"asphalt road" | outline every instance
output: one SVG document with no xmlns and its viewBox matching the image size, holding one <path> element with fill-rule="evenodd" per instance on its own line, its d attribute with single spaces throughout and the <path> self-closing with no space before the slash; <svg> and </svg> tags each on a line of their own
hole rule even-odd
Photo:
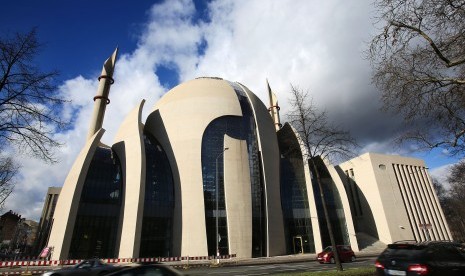
<svg viewBox="0 0 465 276">
<path fill-rule="evenodd" d="M 187 275 L 204 275 L 213 276 L 217 275 L 224 276 L 230 276 L 239 275 L 243 276 L 264 275 L 270 275 L 282 273 L 295 272 L 316 271 L 333 270 L 337 267 L 333 264 L 319 264 L 316 260 L 312 259 L 307 261 L 300 261 L 281 263 L 276 263 L 244 264 L 232 264 L 215 267 L 210 267 L 209 265 L 199 266 L 193 266 L 187 269 L 177 268 Z M 370 266 L 374 264 L 376 257 L 361 257 L 352 263 L 343 263 L 343 268 L 347 269 L 359 267 Z M 19 274 L 25 271 L 25 266 L 20 268 L 4 268 L 0 269 L 0 275 L 4 275 Z M 34 273 L 32 275 L 40 275 L 41 272 L 55 268 L 57 267 L 32 267 L 28 270 Z"/>
<path fill-rule="evenodd" d="M 211 267 L 201 267 L 191 268 L 182 271 L 187 275 L 205 275 L 214 276 L 218 275 L 225 276 L 237 276 L 270 275 L 282 273 L 314 271 L 335 270 L 336 266 L 333 264 L 320 264 L 315 261 L 309 261 L 305 262 L 285 263 L 279 264 L 269 264 L 247 265 Z M 376 257 L 364 257 L 366 258 L 361 258 L 352 263 L 343 263 L 342 265 L 344 269 L 348 269 L 353 268 L 369 266 L 374 264 Z"/>
</svg>

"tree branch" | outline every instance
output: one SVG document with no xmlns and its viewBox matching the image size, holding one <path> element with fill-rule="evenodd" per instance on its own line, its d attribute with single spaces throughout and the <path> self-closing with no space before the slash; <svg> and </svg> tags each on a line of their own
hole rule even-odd
<svg viewBox="0 0 465 276">
<path fill-rule="evenodd" d="M 416 27 L 397 21 L 393 20 L 389 22 L 392 25 L 401 28 L 406 28 L 411 30 L 417 33 L 422 36 L 425 40 L 427 40 L 434 51 L 439 58 L 444 61 L 447 67 L 452 67 L 460 64 L 465 63 L 465 57 L 460 58 L 456 60 L 452 61 L 445 57 L 441 51 L 435 43 L 432 38 L 420 29 Z"/>
</svg>

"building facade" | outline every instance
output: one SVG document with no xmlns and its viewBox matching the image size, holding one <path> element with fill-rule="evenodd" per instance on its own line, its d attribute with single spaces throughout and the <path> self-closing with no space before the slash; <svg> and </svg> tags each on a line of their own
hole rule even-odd
<svg viewBox="0 0 465 276">
<path fill-rule="evenodd" d="M 38 225 L 38 229 L 36 235 L 34 247 L 33 251 L 35 255 L 38 255 L 41 250 L 46 247 L 50 234 L 51 229 L 53 222 L 53 217 L 58 199 L 62 187 L 49 187 L 45 198 L 40 220 Z"/>
<path fill-rule="evenodd" d="M 16 227 L 22 216 L 15 213 L 11 210 L 9 210 L 9 211 L 0 216 L 0 240 L 2 241 L 7 240 L 11 240 L 13 237 L 16 230 Z"/>
<path fill-rule="evenodd" d="M 356 232 L 369 235 L 387 244 L 400 240 L 415 240 L 419 241 L 440 240 L 453 240 L 451 234 L 435 192 L 432 185 L 427 169 L 423 160 L 413 158 L 372 153 L 367 153 L 341 164 L 337 168 L 341 177 L 344 181 L 344 185 L 354 219 L 354 224 Z"/>
<path fill-rule="evenodd" d="M 33 245 L 35 241 L 36 234 L 38 226 L 37 222 L 23 218 L 18 214 L 11 211 L 11 210 L 0 216 L 0 252 L 1 258 L 10 259 L 33 255 Z"/>
<path fill-rule="evenodd" d="M 60 193 L 53 218 L 53 224 L 47 246 L 53 249 L 51 259 L 88 258 L 92 257 L 111 258 L 235 255 L 241 258 L 261 257 L 300 253 L 318 252 L 330 244 L 326 221 L 322 209 L 320 194 L 307 160 L 307 152 L 296 132 L 290 125 L 280 123 L 277 98 L 268 86 L 270 104 L 268 109 L 257 96 L 242 84 L 217 78 L 200 78 L 183 83 L 168 91 L 153 107 L 145 122 L 141 118 L 144 100 L 129 113 L 121 125 L 111 145 L 106 145 L 101 142 L 105 109 L 110 102 L 108 98 L 116 57 L 116 51 L 104 64 L 97 94 L 94 98 L 94 111 L 86 143 L 72 166 Z M 317 158 L 316 163 L 324 185 L 324 191 L 337 243 L 350 244 L 355 251 L 359 250 L 357 238 L 358 217 L 353 217 L 354 207 L 339 169 Z"/>
</svg>

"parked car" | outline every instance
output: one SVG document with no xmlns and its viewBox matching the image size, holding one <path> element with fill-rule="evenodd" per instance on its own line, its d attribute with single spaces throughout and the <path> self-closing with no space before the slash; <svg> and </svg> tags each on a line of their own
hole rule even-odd
<svg viewBox="0 0 465 276">
<path fill-rule="evenodd" d="M 356 258 L 355 254 L 349 245 L 338 245 L 336 246 L 339 257 L 342 262 L 352 262 L 356 260 Z M 331 246 L 327 246 L 322 252 L 317 254 L 317 260 L 321 263 L 335 263 L 335 260 L 334 253 Z"/>
<path fill-rule="evenodd" d="M 184 274 L 171 267 L 161 264 L 148 264 L 146 265 L 141 265 L 130 267 L 125 268 L 115 272 L 105 275 L 106 276 L 180 276 Z"/>
<path fill-rule="evenodd" d="M 110 265 L 105 263 L 99 259 L 89 259 L 81 262 L 74 266 L 65 268 L 48 271 L 42 274 L 44 276 L 77 276 L 81 275 L 98 276 L 111 272 L 119 270 L 124 267 Z"/>
<path fill-rule="evenodd" d="M 375 263 L 377 275 L 403 275 L 407 276 L 412 275 L 439 275 L 454 276 L 465 275 L 465 258 L 460 251 L 461 246 L 457 243 L 444 241 L 439 241 L 423 242 L 419 243 L 415 242 L 404 241 L 388 245 L 386 249 L 380 254 Z"/>
</svg>

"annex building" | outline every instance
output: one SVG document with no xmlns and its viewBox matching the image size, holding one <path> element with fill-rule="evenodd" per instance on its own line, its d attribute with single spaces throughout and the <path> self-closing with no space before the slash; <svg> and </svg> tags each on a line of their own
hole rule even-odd
<svg viewBox="0 0 465 276">
<path fill-rule="evenodd" d="M 94 111 L 86 143 L 71 168 L 60 193 L 53 216 L 53 223 L 47 245 L 53 249 L 51 259 L 164 257 L 177 256 L 204 256 L 236 254 L 240 258 L 260 257 L 320 251 L 330 243 L 318 189 L 298 135 L 288 123 L 281 126 L 277 99 L 268 86 L 270 102 L 268 107 L 244 85 L 217 78 L 200 78 L 183 83 L 170 90 L 155 105 L 144 123 L 141 119 L 144 99 L 127 115 L 111 145 L 102 144 L 101 138 L 104 133 L 103 123 L 116 57 L 116 51 L 104 64 L 97 94 L 94 98 Z M 386 243 L 401 239 L 451 239 L 447 225 L 431 185 L 430 179 L 421 160 L 369 154 L 335 167 L 318 158 L 318 168 L 324 184 L 324 193 L 330 212 L 330 217 L 338 244 L 350 244 L 355 251 L 359 251 L 359 238 L 368 236 Z M 422 176 L 421 180 L 405 180 L 401 177 L 416 178 L 414 174 L 405 174 L 404 167 Z M 418 228 L 419 223 L 433 225 L 434 229 L 427 233 Z"/>
</svg>

